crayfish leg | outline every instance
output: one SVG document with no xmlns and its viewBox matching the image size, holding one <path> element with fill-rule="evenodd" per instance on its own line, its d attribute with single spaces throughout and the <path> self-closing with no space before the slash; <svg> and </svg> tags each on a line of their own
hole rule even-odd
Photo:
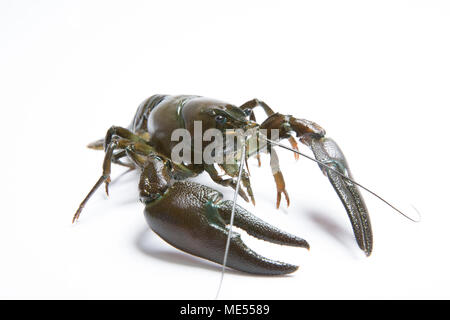
<svg viewBox="0 0 450 320">
<path fill-rule="evenodd" d="M 276 185 L 277 191 L 277 195 L 276 208 L 279 209 L 281 200 L 281 195 L 284 194 L 287 204 L 288 208 L 290 204 L 290 201 L 288 193 L 287 194 L 284 178 L 279 165 L 279 159 L 277 154 L 274 148 L 270 147 L 270 164 L 272 172 Z"/>
<path fill-rule="evenodd" d="M 98 140 L 88 145 L 89 148 L 96 149 L 101 149 L 100 144 L 105 150 L 105 155 L 103 163 L 103 173 L 80 204 L 71 222 L 73 223 L 78 220 L 83 209 L 88 201 L 103 183 L 105 184 L 105 190 L 108 196 L 109 193 L 108 186 L 110 182 L 111 164 L 114 163 L 134 169 L 140 165 L 135 162 L 133 163 L 126 163 L 119 160 L 127 155 L 129 159 L 133 160 L 133 157 L 129 156 L 137 152 L 143 155 L 147 156 L 154 153 L 153 148 L 147 144 L 146 140 L 127 129 L 120 127 L 112 126 L 107 132 L 105 139 Z M 140 156 L 136 154 L 136 159 Z"/>
</svg>

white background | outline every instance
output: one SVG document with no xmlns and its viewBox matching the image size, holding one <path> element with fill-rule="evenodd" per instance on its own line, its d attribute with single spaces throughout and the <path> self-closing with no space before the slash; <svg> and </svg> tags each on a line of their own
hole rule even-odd
<svg viewBox="0 0 450 320">
<path fill-rule="evenodd" d="M 296 163 L 290 153 L 279 151 L 292 204 L 275 211 L 275 187 L 267 164 L 258 170 L 255 160 L 250 161 L 253 185 L 257 196 L 256 208 L 243 204 L 264 219 L 309 241 L 312 250 L 286 248 L 248 239 L 251 247 L 269 257 L 299 264 L 301 269 L 288 277 L 259 277 L 231 271 L 226 273 L 220 298 L 310 299 L 315 298 L 449 298 L 449 182 L 448 111 L 450 103 L 450 6 L 444 1 L 93 1 L 0 1 L 0 96 L 2 143 L 2 165 L 0 224 L 0 298 L 64 298 L 213 299 L 220 280 L 220 267 L 172 248 L 147 228 L 138 199 L 136 174 L 125 174 L 123 168 L 114 167 L 109 200 L 101 189 L 89 203 L 76 226 L 70 223 L 76 207 L 101 173 L 102 153 L 86 149 L 85 144 L 103 136 L 111 125 L 128 126 L 140 101 L 155 93 L 204 95 L 239 104 L 257 96 L 279 111 L 318 122 L 338 142 L 346 154 L 355 178 L 411 213 L 410 203 L 422 211 L 422 223 L 411 223 L 368 194 L 364 193 L 372 219 L 375 243 L 373 255 L 368 258 L 357 248 L 345 210 L 317 166 L 304 158 Z M 224 192 L 229 200 L 233 191 L 215 186 L 206 175 L 196 179 Z"/>
</svg>

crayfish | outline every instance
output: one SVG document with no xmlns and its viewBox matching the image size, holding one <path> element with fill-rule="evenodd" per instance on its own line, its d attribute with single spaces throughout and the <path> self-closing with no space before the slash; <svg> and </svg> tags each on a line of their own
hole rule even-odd
<svg viewBox="0 0 450 320">
<path fill-rule="evenodd" d="M 255 202 L 250 182 L 248 169 L 242 167 L 252 155 L 258 158 L 261 151 L 270 154 L 270 163 L 277 191 L 277 208 L 283 195 L 289 205 L 289 198 L 274 146 L 282 146 L 295 152 L 297 158 L 299 154 L 297 140 L 312 149 L 316 161 L 340 198 L 349 217 L 358 246 L 369 256 L 373 247 L 373 239 L 370 221 L 366 206 L 349 169 L 343 153 L 335 142 L 326 136 L 325 130 L 314 122 L 274 112 L 265 102 L 255 99 L 238 106 L 205 97 L 186 95 L 172 96 L 155 94 L 141 103 L 130 126 L 126 128 L 114 126 L 109 129 L 104 139 L 93 142 L 88 147 L 105 151 L 102 175 L 80 205 L 72 221 L 77 220 L 86 203 L 95 191 L 104 183 L 107 194 L 112 163 L 140 170 L 139 188 L 141 201 L 145 206 L 144 212 L 147 223 L 154 232 L 171 245 L 190 254 L 221 264 L 227 251 L 228 256 L 226 266 L 238 270 L 256 274 L 275 275 L 293 273 L 299 266 L 269 259 L 258 254 L 245 245 L 238 233 L 230 231 L 233 223 L 254 237 L 278 244 L 299 247 L 310 248 L 306 240 L 278 229 L 260 219 L 233 201 L 223 199 L 222 194 L 215 189 L 187 180 L 205 171 L 218 184 L 234 188 L 236 193 L 246 201 Z M 255 108 L 262 108 L 267 117 L 261 124 L 256 122 Z M 183 133 L 191 137 L 200 134 L 203 138 L 180 142 Z M 242 147 L 237 144 L 219 144 L 230 137 L 230 141 L 240 141 Z M 290 148 L 279 143 L 285 139 L 291 144 Z M 205 150 L 209 150 L 210 159 L 204 158 Z M 211 147 L 212 138 L 216 144 Z M 256 143 L 250 143 L 256 137 Z"/>
</svg>

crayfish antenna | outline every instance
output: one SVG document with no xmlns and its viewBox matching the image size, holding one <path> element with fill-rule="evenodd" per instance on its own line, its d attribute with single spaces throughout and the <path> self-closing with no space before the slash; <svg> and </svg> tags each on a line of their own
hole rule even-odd
<svg viewBox="0 0 450 320">
<path fill-rule="evenodd" d="M 332 171 L 358 186 L 374 196 L 390 207 L 399 214 L 413 222 L 421 222 L 421 214 L 413 205 L 413 208 L 416 212 L 418 216 L 417 220 L 413 218 L 409 215 L 400 210 L 395 206 L 373 191 L 361 184 L 354 180 L 350 177 L 342 173 L 336 169 L 332 167 L 327 163 L 313 158 L 299 151 L 293 149 L 278 142 L 262 137 L 264 139 L 268 142 L 290 151 L 298 154 L 310 160 L 319 164 L 321 168 L 325 168 Z"/>
<path fill-rule="evenodd" d="M 218 299 L 222 285 L 224 277 L 230 244 L 235 213 L 236 207 L 237 197 L 239 192 L 242 173 L 246 156 L 245 158 L 246 150 L 246 143 L 242 143 L 242 151 L 241 156 L 238 176 L 237 181 L 235 192 L 234 191 L 233 203 L 230 220 L 228 234 L 226 243 L 225 247 L 225 251 L 223 260 L 221 277 L 219 285 L 215 299 Z"/>
</svg>

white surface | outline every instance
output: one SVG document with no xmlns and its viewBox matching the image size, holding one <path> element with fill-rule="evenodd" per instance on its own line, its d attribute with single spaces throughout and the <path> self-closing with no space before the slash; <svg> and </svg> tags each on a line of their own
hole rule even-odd
<svg viewBox="0 0 450 320">
<path fill-rule="evenodd" d="M 86 149 L 85 144 L 103 136 L 110 125 L 128 125 L 140 101 L 155 93 L 204 95 L 239 104 L 257 96 L 279 111 L 319 122 L 342 147 L 357 180 L 410 211 L 411 202 L 424 213 L 421 224 L 410 223 L 364 192 L 372 219 L 375 241 L 374 253 L 369 259 L 357 248 L 343 206 L 316 165 L 303 158 L 296 164 L 291 154 L 280 151 L 292 207 L 275 210 L 275 190 L 268 166 L 257 170 L 254 159 L 251 163 L 252 178 L 258 205 L 250 210 L 270 222 L 309 240 L 311 252 L 250 241 L 252 248 L 271 257 L 300 264 L 302 269 L 287 277 L 259 277 L 233 272 L 226 273 L 221 298 L 309 299 L 316 298 L 450 298 L 448 239 L 449 213 L 448 130 L 450 95 L 450 9 L 447 1 L 229 1 L 220 3 L 215 1 L 64 1 L 1 1 L 0 8 L 0 92 L 2 143 L 2 168 L 0 224 L 0 298 L 214 298 L 220 277 L 220 267 L 173 249 L 148 230 L 137 195 L 137 174 L 127 174 L 116 180 L 124 169 L 114 167 L 109 201 L 101 190 L 91 199 L 76 226 L 70 223 L 76 207 L 101 173 L 102 153 Z M 231 200 L 233 192 L 218 187 Z M 214 185 L 206 176 L 199 180 Z"/>
</svg>

